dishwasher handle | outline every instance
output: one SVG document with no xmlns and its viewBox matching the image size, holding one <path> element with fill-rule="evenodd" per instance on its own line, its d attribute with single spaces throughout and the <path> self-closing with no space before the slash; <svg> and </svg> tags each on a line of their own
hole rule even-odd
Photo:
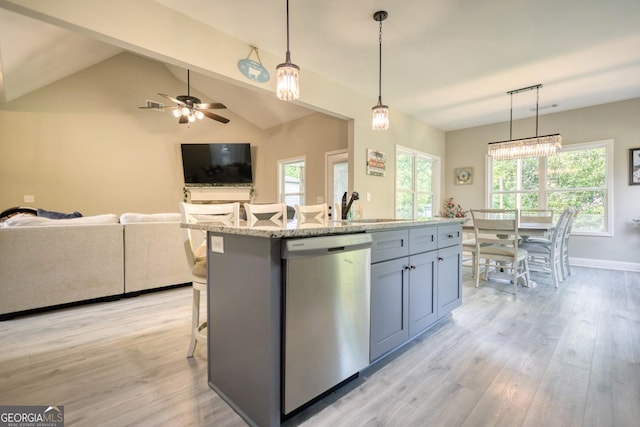
<svg viewBox="0 0 640 427">
<path fill-rule="evenodd" d="M 291 239 L 285 240 L 282 250 L 282 258 L 285 259 L 297 258 L 303 256 L 310 256 L 337 253 L 371 248 L 372 242 L 371 234 L 363 233 L 358 234 L 351 234 L 303 238 Z"/>
</svg>

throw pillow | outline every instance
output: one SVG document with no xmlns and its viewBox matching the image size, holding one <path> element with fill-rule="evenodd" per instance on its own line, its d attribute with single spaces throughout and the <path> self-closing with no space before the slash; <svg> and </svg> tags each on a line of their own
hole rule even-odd
<svg viewBox="0 0 640 427">
<path fill-rule="evenodd" d="M 64 219 L 82 217 L 82 214 L 76 211 L 72 213 L 64 213 L 49 211 L 43 209 L 37 208 L 37 216 L 52 219 Z"/>
</svg>

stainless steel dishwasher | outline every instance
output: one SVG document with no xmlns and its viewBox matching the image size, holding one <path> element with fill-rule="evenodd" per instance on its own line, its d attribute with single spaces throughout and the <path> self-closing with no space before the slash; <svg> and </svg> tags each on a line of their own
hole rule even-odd
<svg viewBox="0 0 640 427">
<path fill-rule="evenodd" d="M 287 414 L 365 368 L 369 363 L 371 235 L 367 234 L 347 234 L 286 240 L 281 253 L 285 264 L 285 289 L 283 313 L 283 414 Z"/>
</svg>

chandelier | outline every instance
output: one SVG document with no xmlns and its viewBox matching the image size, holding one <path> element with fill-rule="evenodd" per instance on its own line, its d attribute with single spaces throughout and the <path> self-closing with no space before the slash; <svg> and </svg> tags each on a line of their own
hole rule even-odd
<svg viewBox="0 0 640 427">
<path fill-rule="evenodd" d="M 388 106 L 382 104 L 381 95 L 381 77 L 382 33 L 382 21 L 388 17 L 388 13 L 385 11 L 378 11 L 374 13 L 373 17 L 375 21 L 379 22 L 379 91 L 378 102 L 376 106 L 372 107 L 372 130 L 385 130 L 389 128 L 389 111 Z"/>
<path fill-rule="evenodd" d="M 278 65 L 276 69 L 276 96 L 280 99 L 286 101 L 293 101 L 299 99 L 299 67 L 291 62 L 289 47 L 289 4 L 288 0 L 286 2 L 286 20 L 287 46 L 285 62 Z"/>
<path fill-rule="evenodd" d="M 510 133 L 508 141 L 493 142 L 488 144 L 488 154 L 492 156 L 495 160 L 507 160 L 534 157 L 543 157 L 555 155 L 561 147 L 562 137 L 558 134 L 554 134 L 538 136 L 538 132 L 539 88 L 543 87 L 541 84 L 531 86 L 506 92 L 511 96 L 510 125 Z M 532 137 L 513 140 L 512 135 L 513 109 L 513 94 L 531 90 L 536 89 L 536 136 Z"/>
</svg>

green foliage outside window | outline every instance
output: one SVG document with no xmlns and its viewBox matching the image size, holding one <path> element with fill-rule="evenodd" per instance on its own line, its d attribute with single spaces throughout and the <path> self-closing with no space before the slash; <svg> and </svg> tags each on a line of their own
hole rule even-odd
<svg viewBox="0 0 640 427">
<path fill-rule="evenodd" d="M 509 209 L 552 209 L 556 218 L 567 207 L 578 208 L 579 214 L 574 225 L 574 231 L 606 231 L 607 190 L 606 185 L 606 146 L 592 146 L 587 148 L 562 151 L 555 156 L 515 160 L 493 161 L 491 181 L 491 207 Z M 539 173 L 546 170 L 546 181 L 540 182 L 545 177 Z"/>
</svg>

